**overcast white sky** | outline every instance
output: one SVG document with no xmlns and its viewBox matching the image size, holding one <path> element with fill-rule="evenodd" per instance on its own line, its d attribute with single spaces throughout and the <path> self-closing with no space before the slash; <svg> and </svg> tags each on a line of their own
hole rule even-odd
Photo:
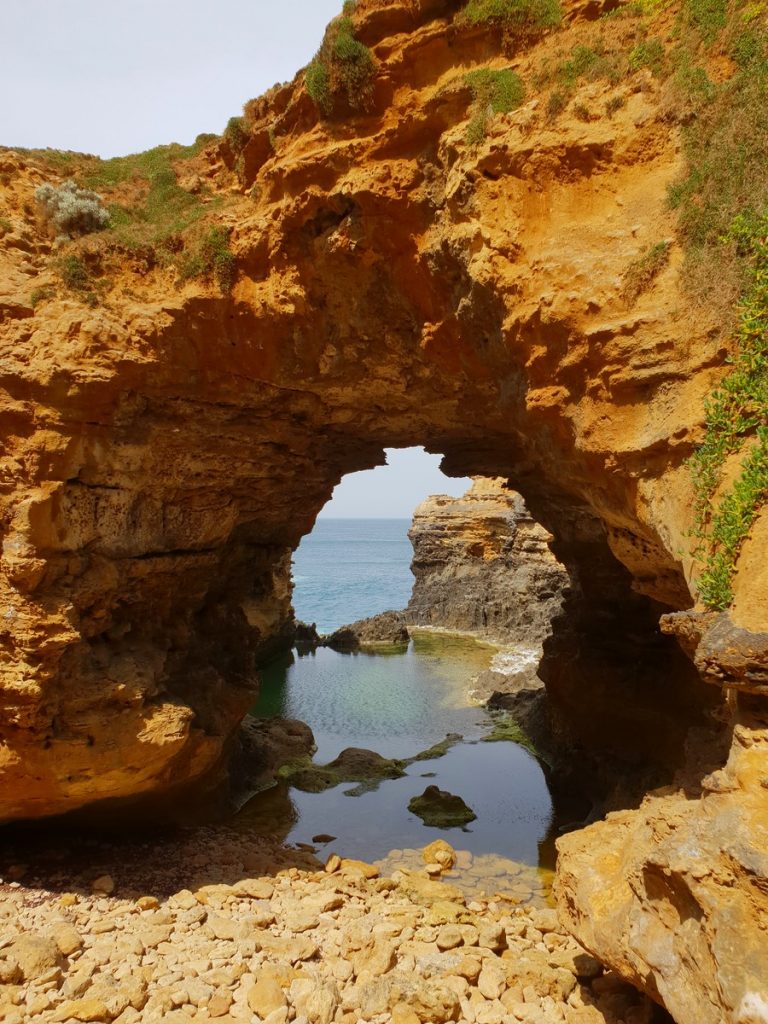
<svg viewBox="0 0 768 1024">
<path fill-rule="evenodd" d="M 121 0 L 0 0 L 0 27 L 3 43 L 0 64 L 0 145 L 68 149 L 108 157 L 141 151 L 166 142 L 191 143 L 201 132 L 221 132 L 229 117 L 240 113 L 244 102 L 261 94 L 276 82 L 287 81 L 314 56 L 328 21 L 341 10 L 340 0 Z M 323 515 L 345 517 L 410 517 L 416 505 L 430 493 L 462 494 L 470 482 L 449 480 L 438 471 L 439 457 L 426 455 L 421 448 L 390 452 L 389 467 L 351 475 L 343 480 Z"/>
<path fill-rule="evenodd" d="M 423 448 L 387 449 L 388 466 L 347 475 L 334 491 L 333 497 L 321 513 L 321 517 L 356 518 L 410 518 L 416 506 L 430 494 L 447 494 L 458 496 L 464 493 L 471 483 L 470 479 L 450 479 L 439 470 L 441 456 L 427 454 Z"/>
<path fill-rule="evenodd" d="M 3 38 L 0 73 L 0 145 L 71 149 L 107 157 L 140 151 L 168 142 L 191 143 L 200 132 L 221 132 L 230 116 L 240 113 L 243 103 L 278 82 L 290 80 L 311 58 L 320 43 L 326 23 L 341 10 L 340 0 L 107 0 L 0 0 L 0 30 Z"/>
</svg>

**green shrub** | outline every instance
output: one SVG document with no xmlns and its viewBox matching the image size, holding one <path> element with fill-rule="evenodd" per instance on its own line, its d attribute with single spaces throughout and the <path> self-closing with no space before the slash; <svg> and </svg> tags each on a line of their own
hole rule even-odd
<svg viewBox="0 0 768 1024">
<path fill-rule="evenodd" d="M 211 275 L 216 281 L 222 293 L 227 294 L 234 285 L 236 273 L 236 260 L 229 246 L 231 229 L 221 225 L 214 225 L 207 230 L 194 248 L 185 254 L 179 262 L 179 275 L 181 280 Z"/>
<path fill-rule="evenodd" d="M 550 95 L 547 104 L 546 112 L 549 119 L 554 119 L 565 110 L 568 104 L 568 96 L 561 90 L 554 90 Z"/>
<path fill-rule="evenodd" d="M 615 95 L 609 98 L 605 105 L 606 114 L 610 117 L 611 116 L 625 105 L 625 99 L 623 96 Z"/>
<path fill-rule="evenodd" d="M 58 268 L 62 281 L 66 287 L 73 290 L 82 291 L 86 289 L 90 283 L 90 276 L 87 267 L 81 258 L 73 253 L 64 257 L 59 261 Z"/>
<path fill-rule="evenodd" d="M 4 217 L 0 217 L 0 237 L 6 234 L 11 232 L 13 227 L 11 221 Z"/>
<path fill-rule="evenodd" d="M 321 113 L 328 118 L 332 115 L 338 99 L 343 98 L 351 110 L 364 110 L 368 108 L 372 97 L 375 63 L 370 50 L 355 37 L 354 25 L 350 17 L 344 15 L 331 22 L 327 29 L 321 46 L 305 73 L 305 85 L 310 96 Z"/>
<path fill-rule="evenodd" d="M 690 20 L 697 28 L 706 42 L 711 43 L 718 34 L 726 25 L 728 21 L 728 0 L 685 0 L 685 12 Z"/>
<path fill-rule="evenodd" d="M 654 75 L 660 76 L 663 70 L 665 54 L 663 45 L 659 39 L 651 38 L 640 42 L 633 48 L 629 55 L 628 62 L 630 70 L 637 71 L 646 68 L 650 69 Z"/>
<path fill-rule="evenodd" d="M 574 106 L 573 111 L 576 118 L 583 122 L 587 122 L 590 120 L 591 116 L 589 109 L 583 104 L 579 103 Z"/>
<path fill-rule="evenodd" d="M 33 289 L 30 295 L 30 305 L 34 308 L 38 306 L 41 302 L 47 301 L 55 297 L 56 292 L 52 285 L 47 285 Z"/>
<path fill-rule="evenodd" d="M 240 153 L 244 148 L 249 139 L 249 135 L 243 117 L 231 117 L 228 121 L 224 133 L 224 138 L 229 144 L 234 153 Z"/>
<path fill-rule="evenodd" d="M 484 68 L 469 72 L 464 79 L 473 92 L 473 113 L 467 128 L 466 137 L 467 144 L 471 146 L 478 145 L 485 137 L 489 120 L 494 114 L 510 112 L 520 106 L 525 96 L 525 90 L 522 80 L 512 69 L 497 69 Z"/>
<path fill-rule="evenodd" d="M 497 24 L 509 31 L 523 33 L 540 31 L 559 24 L 562 16 L 559 0 L 469 0 L 460 17 L 464 21 L 470 25 Z"/>
<path fill-rule="evenodd" d="M 558 69 L 558 77 L 563 86 L 569 89 L 573 88 L 578 80 L 596 68 L 600 62 L 600 56 L 594 49 L 584 46 L 578 46 L 573 49 L 571 58 L 560 65 Z"/>
</svg>

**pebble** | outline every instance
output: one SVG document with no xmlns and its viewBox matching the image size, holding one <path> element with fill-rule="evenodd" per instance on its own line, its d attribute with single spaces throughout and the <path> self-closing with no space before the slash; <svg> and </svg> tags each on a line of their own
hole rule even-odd
<svg viewBox="0 0 768 1024">
<path fill-rule="evenodd" d="M 71 899 L 52 893 L 41 898 L 33 890 L 7 891 L 0 897 L 0 918 L 8 938 L 0 951 L 0 1018 L 6 1024 L 202 1024 L 252 1024 L 255 1015 L 265 1024 L 388 1024 L 437 1024 L 461 1018 L 471 1024 L 609 1024 L 638 1020 L 648 1005 L 642 996 L 623 985 L 561 930 L 553 908 L 518 907 L 503 898 L 468 899 L 454 882 L 465 864 L 478 864 L 440 840 L 421 851 L 403 851 L 412 866 L 380 878 L 380 867 L 331 854 L 325 867 L 313 859 L 301 871 L 279 847 L 270 847 L 273 867 L 265 851 L 234 843 L 230 861 L 210 856 L 183 860 L 188 874 L 169 897 L 153 896 L 151 884 L 138 885 L 126 899 L 117 898 L 112 875 L 75 884 Z M 449 882 L 436 881 L 436 868 L 455 871 Z M 108 877 L 111 887 L 95 885 Z M 292 861 L 303 854 L 291 850 Z"/>
</svg>

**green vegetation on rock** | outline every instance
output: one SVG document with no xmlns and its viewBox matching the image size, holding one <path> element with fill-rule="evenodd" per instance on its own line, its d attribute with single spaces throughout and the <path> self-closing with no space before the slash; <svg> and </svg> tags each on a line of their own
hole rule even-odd
<svg viewBox="0 0 768 1024">
<path fill-rule="evenodd" d="M 331 22 L 327 28 L 320 48 L 305 72 L 305 85 L 310 96 L 323 116 L 330 117 L 335 112 L 339 99 L 343 100 L 351 111 L 362 111 L 369 107 L 372 96 L 375 62 L 369 49 L 356 38 L 353 21 L 345 4 L 345 13 Z"/>
<path fill-rule="evenodd" d="M 689 461 L 696 493 L 694 535 L 699 540 L 695 554 L 704 566 L 698 584 L 700 597 L 709 608 L 725 610 L 733 599 L 732 581 L 739 550 L 768 498 L 768 32 L 764 17 L 753 7 L 713 0 L 687 0 L 682 21 L 688 32 L 675 82 L 689 122 L 683 136 L 688 168 L 686 176 L 669 190 L 671 206 L 678 210 L 680 235 L 686 251 L 685 277 L 691 292 L 710 304 L 719 300 L 722 319 L 727 323 L 734 308 L 737 314 L 735 346 L 729 360 L 730 370 L 705 405 L 706 438 Z M 737 65 L 737 72 L 720 84 L 710 82 L 702 63 L 707 50 L 729 49 Z M 718 494 L 728 457 L 741 460 L 737 478 L 724 494 Z"/>
<path fill-rule="evenodd" d="M 709 607 L 723 611 L 732 601 L 732 578 L 738 553 L 761 509 L 768 500 L 768 215 L 758 220 L 746 217 L 737 218 L 729 235 L 748 255 L 750 262 L 750 284 L 740 308 L 736 353 L 731 357 L 732 369 L 706 403 L 706 438 L 690 461 L 696 489 L 696 534 L 701 542 L 698 554 L 705 566 L 699 581 L 699 595 Z M 745 451 L 738 478 L 713 509 L 712 500 L 720 482 L 721 471 L 728 456 Z"/>
<path fill-rule="evenodd" d="M 461 20 L 471 25 L 497 24 L 508 31 L 524 34 L 543 30 L 558 25 L 562 17 L 562 12 L 558 0 L 470 0 L 460 15 Z"/>
<path fill-rule="evenodd" d="M 408 803 L 408 810 L 418 816 L 426 826 L 447 829 L 457 827 L 462 827 L 476 819 L 476 815 L 460 796 L 441 790 L 435 785 L 429 785 L 420 796 L 413 797 Z"/>
<path fill-rule="evenodd" d="M 119 202 L 112 203 L 109 208 L 113 236 L 121 243 L 131 247 L 162 244 L 185 231 L 216 205 L 216 201 L 209 198 L 203 188 L 195 194 L 182 188 L 178 182 L 176 168 L 178 162 L 195 156 L 216 136 L 200 135 L 192 146 L 169 145 L 156 147 L 146 152 L 99 162 L 88 167 L 82 177 L 89 188 L 114 189 L 121 185 L 124 191 L 136 193 Z"/>
<path fill-rule="evenodd" d="M 486 135 L 489 120 L 494 114 L 510 112 L 520 106 L 525 96 L 525 88 L 519 76 L 512 69 L 498 69 L 485 68 L 472 71 L 465 76 L 465 80 L 472 90 L 473 98 L 473 113 L 467 128 L 466 140 L 469 145 L 478 145 Z"/>
<path fill-rule="evenodd" d="M 532 754 L 537 755 L 533 742 L 524 730 L 512 716 L 494 716 L 492 730 L 482 738 L 483 742 L 513 742 L 525 748 Z"/>
<path fill-rule="evenodd" d="M 652 246 L 641 256 L 629 265 L 624 275 L 622 293 L 626 301 L 631 304 L 642 294 L 649 289 L 651 285 L 660 272 L 668 265 L 670 256 L 670 243 L 665 240 Z"/>
</svg>

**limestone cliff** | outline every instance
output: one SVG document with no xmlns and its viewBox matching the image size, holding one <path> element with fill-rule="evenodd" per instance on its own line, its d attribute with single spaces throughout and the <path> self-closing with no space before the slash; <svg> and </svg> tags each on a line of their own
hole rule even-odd
<svg viewBox="0 0 768 1024">
<path fill-rule="evenodd" d="M 551 631 L 551 620 L 559 609 L 568 576 L 547 547 L 552 536 L 531 518 L 520 495 L 504 486 L 505 481 L 478 477 L 463 497 L 432 496 L 416 509 L 409 534 L 414 552 L 411 567 L 415 580 L 406 615 L 413 624 L 474 632 L 492 639 L 536 649 Z"/>
<path fill-rule="evenodd" d="M 695 605 L 700 568 L 692 526 L 695 492 L 687 460 L 704 436 L 705 400 L 727 369 L 728 336 L 716 304 L 692 299 L 681 278 L 683 256 L 666 190 L 686 175 L 680 129 L 696 112 L 671 106 L 657 56 L 679 38 L 673 8 L 639 5 L 608 19 L 614 0 L 570 0 L 559 24 L 468 20 L 459 0 L 358 0 L 350 21 L 375 73 L 359 103 L 318 108 L 301 76 L 248 105 L 238 130 L 183 151 L 154 152 L 137 172 L 70 154 L 0 153 L 0 528 L 1 534 L 0 819 L 37 817 L 171 792 L 204 777 L 218 764 L 253 693 L 256 661 L 291 621 L 289 557 L 343 474 L 383 463 L 383 448 L 419 444 L 444 455 L 447 473 L 506 478 L 553 537 L 553 552 L 568 569 L 572 589 L 545 652 L 544 679 L 587 743 L 600 728 L 595 686 L 624 714 L 623 745 L 638 740 L 636 695 L 682 727 L 691 681 L 658 617 Z M 698 868 L 677 870 L 672 855 L 694 860 L 700 834 L 729 850 L 734 806 L 752 807 L 740 826 L 738 856 L 728 857 L 739 895 L 738 930 L 745 964 L 760 956 L 765 867 L 753 852 L 764 848 L 762 768 L 737 774 L 730 797 L 675 798 L 676 850 L 640 844 L 628 862 L 630 882 L 616 894 L 626 835 L 645 833 L 661 796 L 627 819 L 597 826 L 604 855 L 583 856 L 575 838 L 563 844 L 563 877 L 580 872 L 565 894 L 574 929 L 607 960 L 673 1006 L 679 1022 L 707 1019 L 700 1007 L 715 999 L 714 1019 L 758 1020 L 768 997 L 764 975 L 747 992 L 717 973 L 723 924 L 721 902 L 674 902 Z M 736 551 L 731 613 L 674 622 L 696 640 L 696 658 L 720 684 L 748 677 L 735 739 L 761 767 L 768 615 L 764 586 L 765 512 Z M 34 188 L 73 176 L 98 187 L 115 214 L 112 230 L 61 243 L 37 219 Z M 640 953 L 633 922 L 647 919 L 649 900 L 661 926 L 691 935 L 684 983 L 697 994 L 683 1006 L 667 984 L 682 956 L 662 944 L 657 958 Z M 693 84 L 728 82 L 738 66 L 726 50 L 697 52 Z M 611 928 L 594 937 L 585 912 L 604 892 L 617 902 Z M 613 62 L 619 74 L 583 74 L 585 50 Z M 502 99 L 486 92 L 489 71 L 509 71 Z M 731 621 L 742 631 L 738 645 L 715 642 Z M 163 234 L 153 234 L 153 217 L 165 217 Z M 751 32 L 765 14 L 754 4 Z"/>
</svg>

